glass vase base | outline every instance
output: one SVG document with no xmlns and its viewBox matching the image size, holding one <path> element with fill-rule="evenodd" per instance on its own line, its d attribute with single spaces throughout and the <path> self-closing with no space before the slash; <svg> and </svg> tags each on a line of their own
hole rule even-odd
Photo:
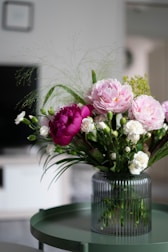
<svg viewBox="0 0 168 252">
<path fill-rule="evenodd" d="M 94 227 L 91 227 L 91 231 L 97 233 L 106 235 L 123 236 L 137 236 L 146 234 L 150 232 L 151 230 L 151 226 L 147 225 L 149 226 L 145 227 L 145 229 L 143 225 L 136 228 L 131 229 L 129 225 L 129 227 L 121 227 L 115 228 L 99 226 L 97 228 L 94 224 Z"/>
<path fill-rule="evenodd" d="M 92 196 L 91 215 L 91 229 L 93 232 L 110 235 L 123 236 L 135 236 L 145 234 L 151 232 L 151 180 L 148 174 L 143 174 L 136 176 L 116 176 L 98 172 L 97 174 L 93 175 L 92 180 L 93 192 Z"/>
</svg>

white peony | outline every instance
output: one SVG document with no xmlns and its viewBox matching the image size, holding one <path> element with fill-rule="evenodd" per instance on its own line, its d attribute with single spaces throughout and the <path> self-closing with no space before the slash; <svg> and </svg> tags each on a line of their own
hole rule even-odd
<svg viewBox="0 0 168 252">
<path fill-rule="evenodd" d="M 138 151 L 138 152 L 134 154 L 134 158 L 133 159 L 129 164 L 129 169 L 131 174 L 135 175 L 139 175 L 142 171 L 148 167 L 148 164 L 149 158 L 147 154 L 141 151 Z"/>
</svg>

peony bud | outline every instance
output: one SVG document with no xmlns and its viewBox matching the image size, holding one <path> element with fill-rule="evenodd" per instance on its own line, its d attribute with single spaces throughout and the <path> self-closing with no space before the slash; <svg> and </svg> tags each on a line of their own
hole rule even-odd
<svg viewBox="0 0 168 252">
<path fill-rule="evenodd" d="M 46 115 L 46 110 L 43 108 L 41 108 L 40 111 L 43 115 Z"/>
<path fill-rule="evenodd" d="M 50 107 L 48 111 L 49 115 L 53 116 L 55 113 L 54 109 L 51 107 Z"/>
<path fill-rule="evenodd" d="M 113 117 L 113 115 L 112 111 L 108 111 L 107 116 L 108 120 L 111 121 Z"/>
<path fill-rule="evenodd" d="M 96 74 L 94 70 L 92 70 L 92 82 L 93 84 L 97 82 Z"/>
<path fill-rule="evenodd" d="M 126 123 L 127 121 L 125 117 L 122 117 L 120 121 L 121 125 L 127 124 Z"/>
</svg>

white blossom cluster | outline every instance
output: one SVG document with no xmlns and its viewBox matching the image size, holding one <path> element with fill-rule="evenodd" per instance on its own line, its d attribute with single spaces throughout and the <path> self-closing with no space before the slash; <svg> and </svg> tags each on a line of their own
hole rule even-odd
<svg viewBox="0 0 168 252">
<path fill-rule="evenodd" d="M 133 160 L 130 162 L 129 167 L 130 173 L 134 175 L 139 175 L 143 170 L 147 168 L 148 164 L 149 158 L 147 154 L 141 151 L 140 151 L 136 153 L 135 152 Z"/>
</svg>

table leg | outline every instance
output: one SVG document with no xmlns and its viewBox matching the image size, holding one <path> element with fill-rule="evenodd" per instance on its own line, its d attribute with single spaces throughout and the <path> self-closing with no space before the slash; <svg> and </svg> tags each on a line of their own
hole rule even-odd
<svg viewBox="0 0 168 252">
<path fill-rule="evenodd" d="M 89 252 L 89 247 L 88 243 L 84 244 L 83 243 L 83 248 L 82 252 Z"/>
<path fill-rule="evenodd" d="M 38 246 L 39 250 L 44 251 L 44 244 L 39 241 L 38 244 Z M 43 211 L 43 209 L 39 209 L 39 213 L 41 211 Z"/>
<path fill-rule="evenodd" d="M 38 248 L 39 250 L 44 251 L 44 244 L 40 242 L 39 241 Z"/>
</svg>

